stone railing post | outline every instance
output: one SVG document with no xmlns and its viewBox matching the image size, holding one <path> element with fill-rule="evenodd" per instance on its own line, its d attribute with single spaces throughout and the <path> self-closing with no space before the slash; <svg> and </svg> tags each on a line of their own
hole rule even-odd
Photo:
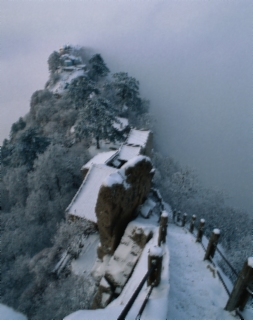
<svg viewBox="0 0 253 320">
<path fill-rule="evenodd" d="M 190 224 L 189 230 L 192 234 L 193 233 L 195 224 L 196 216 L 197 215 L 192 215 L 192 218 Z"/>
<path fill-rule="evenodd" d="M 187 217 L 187 213 L 184 213 L 182 219 L 182 227 L 184 227 L 186 222 Z"/>
<path fill-rule="evenodd" d="M 158 240 L 158 246 L 162 245 L 161 244 L 161 243 L 165 243 L 166 239 L 167 231 L 168 219 L 168 215 L 167 211 L 163 211 L 161 215 L 160 224 Z"/>
<path fill-rule="evenodd" d="M 155 269 L 151 273 L 148 278 L 147 281 L 147 285 L 150 286 L 150 285 L 157 286 L 159 285 L 161 277 L 162 263 L 163 253 L 162 255 L 162 250 L 160 247 L 156 246 L 155 246 L 149 250 L 148 263 L 148 271 L 154 265 L 155 265 Z"/>
<path fill-rule="evenodd" d="M 205 255 L 204 260 L 207 260 L 214 257 L 214 256 L 220 235 L 220 230 L 218 229 L 214 229 L 211 235 L 207 248 Z"/>
<path fill-rule="evenodd" d="M 243 310 L 248 300 L 250 294 L 249 291 L 253 291 L 253 257 L 249 257 L 245 262 L 243 267 L 234 286 L 234 287 L 226 305 L 225 310 L 230 311 L 232 311 L 238 308 L 241 310 Z"/>
<path fill-rule="evenodd" d="M 196 241 L 197 242 L 201 242 L 202 240 L 203 235 L 204 231 L 205 220 L 203 219 L 201 219 L 200 222 L 197 234 Z"/>
</svg>

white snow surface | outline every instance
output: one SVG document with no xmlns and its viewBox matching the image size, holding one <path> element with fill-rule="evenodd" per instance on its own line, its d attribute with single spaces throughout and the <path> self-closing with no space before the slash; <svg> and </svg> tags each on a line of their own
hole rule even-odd
<svg viewBox="0 0 253 320">
<path fill-rule="evenodd" d="M 14 311 L 15 310 L 3 304 L 0 304 L 0 319 L 3 320 L 27 320 L 27 318 L 22 314 L 18 312 Z"/>
<path fill-rule="evenodd" d="M 161 217 L 167 218 L 168 216 L 168 212 L 164 210 L 161 215 Z"/>
<path fill-rule="evenodd" d="M 133 129 L 132 128 L 127 139 L 126 143 L 129 145 L 134 145 L 138 146 L 145 147 L 150 133 L 150 131 L 144 131 Z"/>
<path fill-rule="evenodd" d="M 103 277 L 100 282 L 100 285 L 104 287 L 105 288 L 109 288 L 110 290 L 110 285 L 104 277 Z"/>
<path fill-rule="evenodd" d="M 137 163 L 142 161 L 145 160 L 149 162 L 151 162 L 150 158 L 146 156 L 140 155 L 138 156 L 137 156 L 131 159 L 123 165 L 119 171 L 120 171 L 123 177 L 125 174 L 125 172 L 128 168 L 136 166 Z"/>
<path fill-rule="evenodd" d="M 82 275 L 85 273 L 90 273 L 96 261 L 97 257 L 97 248 L 99 241 L 99 235 L 97 234 L 92 234 L 88 236 L 88 237 L 84 242 L 84 246 L 79 256 L 76 260 L 72 260 L 71 265 L 71 270 L 77 275 Z"/>
<path fill-rule="evenodd" d="M 132 238 L 134 234 L 144 234 L 147 236 L 151 233 L 154 227 L 152 226 L 143 228 L 142 225 L 134 220 L 129 223 L 127 227 L 119 245 L 115 251 L 106 268 L 105 275 L 112 279 L 117 285 L 119 294 L 120 293 L 132 272 L 143 250 Z"/>
<path fill-rule="evenodd" d="M 124 180 L 122 176 L 121 176 L 119 172 L 114 172 L 116 173 L 113 173 L 106 177 L 102 184 L 104 186 L 110 187 L 115 184 L 123 184 Z"/>
<path fill-rule="evenodd" d="M 103 152 L 99 153 L 96 155 L 84 165 L 82 166 L 81 170 L 85 169 L 89 169 L 90 168 L 92 164 L 105 164 L 114 157 L 117 152 L 119 152 L 116 150 L 112 150 L 114 151 Z"/>
<path fill-rule="evenodd" d="M 116 121 L 113 125 L 113 127 L 120 131 L 124 130 L 129 124 L 129 122 L 127 118 L 120 117 L 116 117 L 119 122 L 120 123 L 116 123 Z"/>
<path fill-rule="evenodd" d="M 217 228 L 213 230 L 213 233 L 217 235 L 220 234 L 220 229 L 217 229 Z"/>
<path fill-rule="evenodd" d="M 120 160 L 127 161 L 131 159 L 136 156 L 140 155 L 141 151 L 141 147 L 139 146 L 135 146 L 123 145 L 120 149 L 118 159 Z"/>
<path fill-rule="evenodd" d="M 168 228 L 168 240 L 170 251 L 170 289 L 168 305 L 168 312 L 167 319 L 184 320 L 194 319 L 217 320 L 235 320 L 235 317 L 228 312 L 224 310 L 228 296 L 217 275 L 214 277 L 208 266 L 213 266 L 208 262 L 203 260 L 204 256 L 204 252 L 200 244 L 196 243 L 194 237 L 189 233 L 183 229 L 170 224 Z"/>
<path fill-rule="evenodd" d="M 117 142 L 113 143 L 105 140 L 101 140 L 100 143 L 100 149 L 97 149 L 96 145 L 96 141 L 94 138 L 92 141 L 92 145 L 90 146 L 88 150 L 90 155 L 93 157 L 98 154 L 102 152 L 116 151 L 120 148 L 121 144 L 122 143 Z"/>
<path fill-rule="evenodd" d="M 60 77 L 59 81 L 58 81 L 52 86 L 48 88 L 48 89 L 54 93 L 59 93 L 59 94 L 63 93 L 64 90 L 67 83 L 70 84 L 72 80 L 80 76 L 82 76 L 86 73 L 85 72 L 80 66 L 74 67 L 76 66 L 72 66 L 68 69 L 72 71 L 65 71 L 61 70 L 60 74 L 59 72 Z M 67 70 L 67 67 L 64 68 Z"/>
<path fill-rule="evenodd" d="M 163 255 L 163 251 L 162 251 L 161 247 L 157 246 L 153 246 L 155 247 L 150 248 L 149 252 L 150 256 L 159 257 L 161 257 Z"/>
<path fill-rule="evenodd" d="M 248 266 L 252 268 L 253 268 L 253 257 L 249 257 L 248 260 Z"/>
<path fill-rule="evenodd" d="M 156 204 L 152 199 L 148 198 L 140 207 L 140 209 L 139 209 L 141 214 L 144 218 L 148 218 L 152 211 L 156 205 Z"/>
<path fill-rule="evenodd" d="M 155 218 L 149 219 L 145 219 L 138 217 L 134 223 L 138 223 L 144 229 L 153 230 L 153 237 L 146 245 L 141 255 L 130 279 L 129 279 L 120 296 L 111 303 L 104 309 L 90 310 L 80 310 L 71 314 L 64 318 L 64 320 L 100 320 L 117 319 L 118 317 L 136 289 L 147 271 L 147 258 L 149 249 L 157 244 L 158 238 L 158 229 Z M 158 287 L 153 289 L 152 293 L 140 319 L 151 320 L 165 320 L 166 318 L 168 302 L 169 286 L 168 280 L 169 278 L 169 257 L 168 244 L 162 247 L 163 253 L 163 268 L 161 277 L 161 281 Z M 146 283 L 145 283 L 134 304 L 126 317 L 126 320 L 130 320 L 135 319 L 144 300 L 148 292 L 149 288 Z"/>
<path fill-rule="evenodd" d="M 96 218 L 95 208 L 99 191 L 102 184 L 106 177 L 113 173 L 117 171 L 117 169 L 101 164 L 92 164 L 92 165 L 78 191 L 70 204 L 66 210 L 69 214 L 83 218 L 93 222 L 97 222 L 97 216 Z"/>
<path fill-rule="evenodd" d="M 141 317 L 142 320 L 188 320 L 192 319 L 199 320 L 232 320 L 239 319 L 232 314 L 224 310 L 228 297 L 226 292 L 216 273 L 216 269 L 207 261 L 203 261 L 204 253 L 202 246 L 195 242 L 195 238 L 186 230 L 169 223 L 166 243 L 162 245 L 163 261 L 161 280 L 159 286 L 154 288 Z M 144 249 L 131 277 L 127 283 L 119 297 L 108 305 L 105 309 L 91 310 L 80 310 L 71 314 L 64 318 L 64 320 L 100 320 L 117 319 L 120 314 L 140 282 L 147 270 L 147 257 L 150 249 L 157 245 L 158 232 L 157 221 L 152 215 L 150 219 L 144 219 L 139 217 L 135 220 L 143 227 L 152 227 L 153 233 L 153 237 L 147 244 Z M 125 319 L 130 320 L 135 319 L 148 291 L 146 283 Z M 245 320 L 249 320 L 253 319 L 251 308 L 246 308 L 243 314 Z M 248 263 L 251 267 L 253 263 L 253 257 L 248 259 Z M 166 209 L 171 217 L 171 211 L 167 205 Z M 230 283 L 230 289 L 233 285 Z M 225 279 L 227 284 L 228 279 Z"/>
<path fill-rule="evenodd" d="M 73 134 L 75 131 L 75 125 L 73 125 L 70 129 L 70 133 Z"/>
</svg>

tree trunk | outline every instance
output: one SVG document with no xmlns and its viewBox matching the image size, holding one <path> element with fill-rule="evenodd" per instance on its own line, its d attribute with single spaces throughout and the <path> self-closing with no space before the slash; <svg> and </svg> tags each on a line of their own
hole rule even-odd
<svg viewBox="0 0 253 320">
<path fill-rule="evenodd" d="M 98 149 L 100 149 L 99 139 L 98 135 L 96 138 L 97 148 Z"/>
</svg>

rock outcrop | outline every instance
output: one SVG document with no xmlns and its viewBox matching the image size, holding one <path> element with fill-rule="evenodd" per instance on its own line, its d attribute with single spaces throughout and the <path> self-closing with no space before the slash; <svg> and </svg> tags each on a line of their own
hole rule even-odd
<svg viewBox="0 0 253 320">
<path fill-rule="evenodd" d="M 145 230 L 141 227 L 136 226 L 134 222 L 131 222 L 126 229 L 121 241 L 114 254 L 110 260 L 106 269 L 105 276 L 107 280 L 115 290 L 115 294 L 118 295 L 120 294 L 130 276 L 147 242 L 152 236 L 152 232 L 149 230 Z"/>
<path fill-rule="evenodd" d="M 113 292 L 111 287 L 110 285 L 104 277 L 103 277 L 100 282 L 97 293 L 96 294 L 93 300 L 92 304 L 91 309 L 105 308 L 110 302 L 113 296 Z"/>
<path fill-rule="evenodd" d="M 107 177 L 100 188 L 95 209 L 96 213 L 101 245 L 98 249 L 98 255 L 101 259 L 104 255 L 108 254 L 112 255 L 119 244 L 127 225 L 134 217 L 135 209 L 144 202 L 145 199 L 151 188 L 151 183 L 154 173 L 151 161 L 147 156 L 137 156 L 121 167 L 117 172 L 113 173 Z"/>
<path fill-rule="evenodd" d="M 115 297 L 119 295 L 122 291 L 125 285 L 132 273 L 146 244 L 152 236 L 152 230 L 146 226 L 146 228 L 132 220 L 128 225 L 123 236 L 119 245 L 113 255 L 110 259 L 106 267 L 104 275 L 101 280 L 96 294 L 93 301 L 92 306 L 93 309 L 100 308 L 104 308 L 111 300 L 113 296 Z"/>
</svg>

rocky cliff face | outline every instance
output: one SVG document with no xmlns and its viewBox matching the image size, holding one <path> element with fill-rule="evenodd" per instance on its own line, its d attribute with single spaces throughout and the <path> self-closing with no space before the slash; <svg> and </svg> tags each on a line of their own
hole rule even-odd
<svg viewBox="0 0 253 320">
<path fill-rule="evenodd" d="M 97 223 L 99 231 L 101 244 L 98 249 L 98 257 L 101 259 L 104 255 L 108 254 L 112 255 L 120 242 L 126 227 L 130 221 L 134 218 L 135 209 L 141 204 L 142 204 L 151 187 L 151 183 L 154 173 L 151 161 L 147 156 L 138 156 L 127 162 L 119 171 L 110 175 L 104 182 L 100 189 L 98 196 L 96 207 Z"/>
</svg>

